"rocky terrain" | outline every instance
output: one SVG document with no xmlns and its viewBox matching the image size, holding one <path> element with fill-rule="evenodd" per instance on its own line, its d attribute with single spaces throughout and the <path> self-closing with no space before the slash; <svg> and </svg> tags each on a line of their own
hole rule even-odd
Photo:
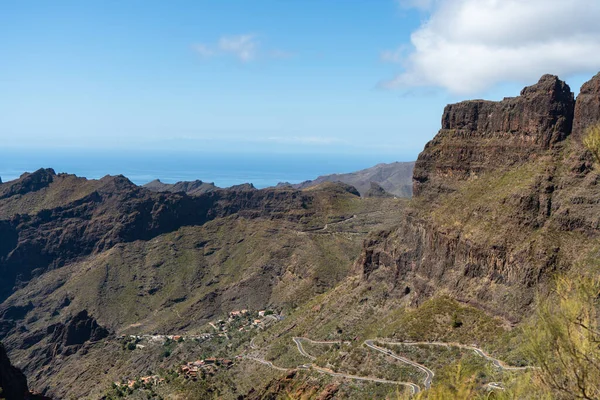
<svg viewBox="0 0 600 400">
<path fill-rule="evenodd" d="M 334 174 L 321 176 L 313 180 L 306 181 L 298 184 L 280 183 L 277 187 L 290 187 L 298 189 L 303 189 L 318 185 L 325 182 L 340 182 L 354 186 L 363 197 L 370 191 L 372 182 L 378 185 L 388 192 L 398 197 L 411 197 L 412 193 L 412 173 L 415 162 L 396 162 L 387 164 L 383 163 L 370 168 L 351 173 L 341 174 Z"/>
<path fill-rule="evenodd" d="M 523 310 L 533 299 L 536 287 L 548 282 L 554 272 L 569 270 L 596 243 L 599 223 L 597 176 L 590 156 L 581 145 L 580 136 L 570 137 L 573 126 L 580 131 L 599 121 L 596 114 L 581 110 L 600 97 L 600 91 L 591 94 L 590 87 L 598 87 L 599 75 L 587 83 L 576 104 L 569 87 L 555 76 L 546 75 L 535 85 L 525 88 L 518 97 L 496 102 L 471 101 L 447 106 L 442 117 L 442 129 L 418 157 L 414 173 L 416 202 L 408 212 L 406 220 L 396 230 L 375 234 L 364 250 L 358 265 L 366 279 L 387 279 L 390 273 L 405 281 L 413 281 L 419 292 L 428 295 L 444 287 L 460 300 L 481 306 L 514 322 L 523 317 Z"/>
<path fill-rule="evenodd" d="M 56 398 L 287 398 L 401 398 L 423 392 L 426 396 L 446 384 L 456 385 L 457 371 L 473 376 L 470 389 L 476 396 L 502 389 L 532 367 L 532 357 L 521 349 L 528 326 L 535 326 L 536 298 L 554 302 L 553 284 L 557 277 L 597 276 L 600 220 L 600 174 L 582 140 L 588 127 L 600 122 L 600 74 L 585 84 L 576 100 L 567 84 L 548 74 L 516 96 L 499 102 L 476 100 L 446 106 L 441 129 L 419 156 L 414 168 L 414 198 L 398 200 L 380 179 L 364 178 L 366 186 L 320 181 L 302 189 L 285 187 L 257 190 L 242 188 L 187 194 L 191 187 L 170 190 L 138 188 L 122 176 L 93 181 L 44 169 L 0 185 L 0 302 L 0 335 L 15 365 L 26 374 L 33 389 Z M 229 316 L 243 309 L 264 319 L 266 309 L 278 310 L 269 324 L 250 320 L 240 324 Z M 228 368 L 204 368 L 191 377 L 181 373 L 181 365 L 204 365 L 217 356 Z M 168 334 L 181 339 L 152 344 L 138 341 L 138 335 Z M 162 383 L 149 387 L 126 383 L 141 381 L 144 375 Z M 419 347 L 413 342 L 432 343 L 443 349 Z M 190 337 L 211 338 L 202 342 Z"/>
<path fill-rule="evenodd" d="M 182 192 L 191 195 L 198 195 L 218 190 L 230 190 L 234 191 L 249 190 L 256 190 L 256 188 L 250 183 L 232 186 L 224 189 L 218 187 L 213 183 L 204 182 L 200 180 L 190 181 L 183 181 L 172 184 L 164 183 L 157 179 L 143 185 L 143 187 L 154 192 L 168 192 L 175 193 Z"/>
</svg>

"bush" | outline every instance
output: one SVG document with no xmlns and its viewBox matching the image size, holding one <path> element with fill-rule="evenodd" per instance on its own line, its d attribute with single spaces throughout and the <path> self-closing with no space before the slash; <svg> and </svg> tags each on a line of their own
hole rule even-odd
<svg viewBox="0 0 600 400">
<path fill-rule="evenodd" d="M 584 145 L 592 154 L 596 162 L 600 164 L 600 123 L 599 125 L 595 125 L 591 127 L 586 130 L 586 135 L 583 140 Z"/>
<path fill-rule="evenodd" d="M 542 301 L 539 307 L 537 324 L 528 330 L 528 352 L 539 368 L 535 372 L 544 387 L 549 390 L 553 398 L 569 398 L 596 399 L 600 398 L 600 332 L 600 319 L 598 311 L 600 307 L 600 278 L 595 277 L 578 277 L 574 279 L 563 278 L 558 280 L 556 288 L 557 302 Z"/>
</svg>

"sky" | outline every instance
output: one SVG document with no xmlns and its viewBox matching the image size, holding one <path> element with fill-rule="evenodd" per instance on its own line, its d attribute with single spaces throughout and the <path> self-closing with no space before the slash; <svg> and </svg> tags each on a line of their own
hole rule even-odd
<svg viewBox="0 0 600 400">
<path fill-rule="evenodd" d="M 67 1 L 4 0 L 0 2 L 0 141 L 5 151 L 165 151 L 222 154 L 268 153 L 273 154 L 369 155 L 384 160 L 412 161 L 438 130 L 444 105 L 472 98 L 500 99 L 518 94 L 522 87 L 535 83 L 543 73 L 557 74 L 569 83 L 574 92 L 600 69 L 600 2 L 596 0 L 240 0 L 219 1 L 187 0 L 169 1 L 139 0 Z"/>
</svg>

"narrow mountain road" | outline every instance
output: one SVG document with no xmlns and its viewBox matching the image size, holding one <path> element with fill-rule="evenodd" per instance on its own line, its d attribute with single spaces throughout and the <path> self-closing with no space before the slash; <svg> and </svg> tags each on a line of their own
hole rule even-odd
<svg viewBox="0 0 600 400">
<path fill-rule="evenodd" d="M 351 217 L 347 218 L 340 221 L 330 223 L 326 223 L 324 227 L 323 226 L 322 231 L 326 231 L 327 230 L 329 226 L 334 225 L 341 224 L 347 222 L 356 218 L 357 216 L 358 215 L 354 215 Z"/>
<path fill-rule="evenodd" d="M 307 353 L 304 349 L 302 345 L 301 341 L 304 338 L 294 337 L 293 340 L 295 343 L 300 354 L 314 361 L 317 358 Z"/>
<path fill-rule="evenodd" d="M 320 367 L 313 364 L 304 364 L 296 367 L 300 369 L 311 369 L 322 374 L 354 380 L 366 381 L 380 383 L 400 385 L 409 387 L 413 395 L 420 391 L 420 387 L 414 383 L 394 381 L 371 377 L 359 376 L 335 372 L 329 369 Z M 271 362 L 257 357 L 245 356 L 244 358 L 258 362 L 280 371 L 287 372 L 293 369 L 290 369 L 276 366 Z"/>
<path fill-rule="evenodd" d="M 395 354 L 390 350 L 385 349 L 374 344 L 373 345 L 373 340 L 367 340 L 363 343 L 368 347 L 382 353 L 414 367 L 420 370 L 426 374 L 426 377 L 424 381 L 424 385 L 426 389 L 430 389 L 435 374 L 432 370 L 420 364 L 408 359 L 404 357 L 399 356 Z"/>
<path fill-rule="evenodd" d="M 244 356 L 244 358 L 255 361 L 268 366 L 272 368 L 280 371 L 287 372 L 291 370 L 286 368 L 276 366 L 271 362 L 257 357 L 249 356 Z"/>
<path fill-rule="evenodd" d="M 494 366 L 502 370 L 521 370 L 534 369 L 537 367 L 527 366 L 521 367 L 517 367 L 509 366 L 500 360 L 492 357 L 486 353 L 486 352 L 479 348 L 454 342 L 397 342 L 379 341 L 382 343 L 393 345 L 401 345 L 412 346 L 427 345 L 434 346 L 451 347 L 455 347 L 473 351 L 478 355 L 492 362 Z"/>
<path fill-rule="evenodd" d="M 393 342 L 382 339 L 369 339 L 364 341 L 364 345 L 371 349 L 384 354 L 404 363 L 414 367 L 423 372 L 426 376 L 423 382 L 425 389 L 430 389 L 435 374 L 432 370 L 423 365 L 404 357 L 398 355 L 390 350 L 374 344 L 375 341 L 389 345 L 400 345 L 413 346 L 424 345 L 450 347 L 456 347 L 473 351 L 480 356 L 490 361 L 497 367 L 503 370 L 523 370 L 537 367 L 530 366 L 522 367 L 514 367 L 508 366 L 501 361 L 492 357 L 477 347 L 452 342 L 448 343 L 442 342 Z M 312 370 L 320 373 L 348 379 L 398 385 L 409 387 L 414 395 L 421 391 L 420 385 L 410 382 L 394 381 L 385 379 L 372 377 L 351 375 L 338 372 L 312 364 L 302 364 L 295 368 L 299 369 Z M 303 348 L 302 341 L 306 341 L 318 344 L 335 344 L 339 343 L 350 344 L 350 342 L 330 341 L 317 341 L 302 337 L 292 337 L 293 340 L 300 354 L 312 360 L 317 359 Z M 244 358 L 256 361 L 268 366 L 274 369 L 287 372 L 292 369 L 275 366 L 272 362 L 253 356 L 245 355 Z M 488 384 L 489 389 L 504 390 L 503 384 L 496 382 L 492 382 Z M 251 348 L 256 349 L 252 339 L 251 344 Z"/>
<path fill-rule="evenodd" d="M 420 387 L 412 382 L 395 381 L 372 377 L 346 374 L 333 371 L 329 369 L 320 367 L 314 364 L 302 364 L 297 367 L 298 369 L 313 370 L 320 373 L 347 379 L 373 382 L 378 383 L 391 384 L 409 387 L 413 395 L 420 392 Z M 314 361 L 316 358 L 305 351 L 301 342 L 304 340 L 314 343 L 323 344 L 336 344 L 341 342 L 339 341 L 315 341 L 307 338 L 299 337 L 294 337 L 293 340 L 300 354 Z M 290 369 L 276 366 L 271 362 L 258 357 L 245 355 L 244 358 L 255 361 L 268 366 L 274 369 L 285 372 L 292 370 Z M 252 342 L 251 344 L 251 348 L 256 348 Z M 341 343 L 349 344 L 351 343 L 346 341 Z"/>
<path fill-rule="evenodd" d="M 315 371 L 337 377 L 340 377 L 348 379 L 366 381 L 381 383 L 401 385 L 406 386 L 411 388 L 412 394 L 416 394 L 420 391 L 420 387 L 414 383 L 406 382 L 402 382 L 383 379 L 377 378 L 367 377 L 352 375 L 342 373 L 338 373 L 331 370 L 313 365 L 312 367 Z"/>
</svg>

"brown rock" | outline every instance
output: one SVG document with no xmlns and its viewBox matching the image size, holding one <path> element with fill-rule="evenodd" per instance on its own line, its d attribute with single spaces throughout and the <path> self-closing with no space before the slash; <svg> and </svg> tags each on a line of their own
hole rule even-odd
<svg viewBox="0 0 600 400">
<path fill-rule="evenodd" d="M 519 97 L 507 98 L 499 102 L 479 100 L 467 101 L 446 106 L 442 119 L 442 128 L 433 140 L 428 143 L 416 162 L 413 178 L 414 186 L 414 195 L 418 196 L 429 191 L 434 193 L 453 191 L 458 182 L 476 177 L 482 173 L 519 164 L 535 157 L 567 137 L 571 131 L 574 108 L 574 97 L 568 85 L 553 75 L 544 75 L 537 84 L 523 89 Z"/>
<path fill-rule="evenodd" d="M 573 137 L 577 140 L 581 140 L 587 128 L 595 124 L 600 123 L 600 72 L 589 81 L 582 85 L 581 89 L 576 102 L 575 107 L 573 127 Z"/>
</svg>

